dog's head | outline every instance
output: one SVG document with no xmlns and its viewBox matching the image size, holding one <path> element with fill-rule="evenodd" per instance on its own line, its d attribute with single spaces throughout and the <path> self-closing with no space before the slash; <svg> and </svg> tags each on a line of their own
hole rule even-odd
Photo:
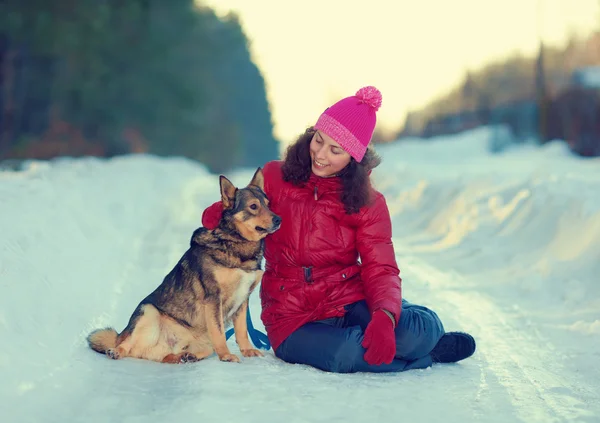
<svg viewBox="0 0 600 423">
<path fill-rule="evenodd" d="M 226 220 L 227 226 L 233 226 L 242 237 L 249 241 L 258 241 L 279 229 L 281 222 L 281 218 L 269 209 L 269 201 L 264 192 L 264 177 L 261 168 L 258 168 L 249 184 L 245 188 L 239 189 L 232 184 L 225 176 L 220 175 L 220 184 L 222 200 L 224 211 L 221 219 Z"/>
</svg>

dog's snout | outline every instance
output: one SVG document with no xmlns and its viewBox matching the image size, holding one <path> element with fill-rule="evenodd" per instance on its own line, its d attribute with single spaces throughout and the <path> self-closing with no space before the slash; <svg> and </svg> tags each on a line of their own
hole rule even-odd
<svg viewBox="0 0 600 423">
<path fill-rule="evenodd" d="M 277 215 L 274 215 L 272 221 L 274 226 L 279 226 L 281 223 L 281 217 Z"/>
</svg>

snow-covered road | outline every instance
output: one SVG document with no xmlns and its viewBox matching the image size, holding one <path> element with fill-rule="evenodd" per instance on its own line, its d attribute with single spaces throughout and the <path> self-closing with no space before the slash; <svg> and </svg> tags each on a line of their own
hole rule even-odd
<svg viewBox="0 0 600 423">
<path fill-rule="evenodd" d="M 422 421 L 427 422 L 600 422 L 600 320 L 598 286 L 600 260 L 600 164 L 532 151 L 514 152 L 498 159 L 476 152 L 477 160 L 431 163 L 434 148 L 409 145 L 382 148 L 386 155 L 376 183 L 386 195 L 393 215 L 394 235 L 406 299 L 436 309 L 448 330 L 467 330 L 476 337 L 478 349 L 473 357 L 460 363 L 395 374 L 329 374 L 311 368 L 281 363 L 269 351 L 264 358 L 245 359 L 241 364 L 219 362 L 215 357 L 193 364 L 176 366 L 133 360 L 112 361 L 88 349 L 84 338 L 91 329 L 110 324 L 121 330 L 137 302 L 158 284 L 186 248 L 193 229 L 199 225 L 202 209 L 218 198 L 217 178 L 189 161 L 138 156 L 106 161 L 86 159 L 50 165 L 34 163 L 23 173 L 0 172 L 0 340 L 0 422 L 163 422 L 167 421 L 310 422 Z M 251 308 L 254 324 L 261 329 L 259 297 L 252 295 Z M 233 181 L 243 185 L 250 177 L 252 169 L 232 175 Z M 473 142 L 473 134 L 454 141 L 462 146 Z M 518 168 L 506 169 L 509 162 Z"/>
</svg>

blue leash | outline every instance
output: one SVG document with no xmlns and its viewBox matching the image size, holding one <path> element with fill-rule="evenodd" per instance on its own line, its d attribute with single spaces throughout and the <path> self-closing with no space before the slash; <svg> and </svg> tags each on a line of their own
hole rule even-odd
<svg viewBox="0 0 600 423">
<path fill-rule="evenodd" d="M 247 322 L 248 332 L 252 342 L 256 348 L 268 350 L 272 347 L 266 335 L 260 331 L 254 328 L 251 318 L 250 309 L 248 305 L 246 318 Z M 227 330 L 225 335 L 227 341 L 234 333 L 234 328 L 229 328 L 231 329 Z"/>
</svg>

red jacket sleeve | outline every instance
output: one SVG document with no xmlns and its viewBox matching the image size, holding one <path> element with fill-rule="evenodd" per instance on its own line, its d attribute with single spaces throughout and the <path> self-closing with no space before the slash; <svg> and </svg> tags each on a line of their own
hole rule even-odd
<svg viewBox="0 0 600 423">
<path fill-rule="evenodd" d="M 274 181 L 281 178 L 281 170 L 280 172 L 281 162 L 276 161 L 266 163 L 263 169 L 265 193 L 270 200 L 273 201 L 271 197 L 274 191 L 272 188 Z M 221 200 L 219 200 L 205 209 L 202 215 L 202 225 L 208 229 L 213 229 L 217 227 L 221 218 L 223 210 L 223 206 Z"/>
<path fill-rule="evenodd" d="M 206 228 L 210 230 L 214 229 L 218 226 L 223 210 L 223 206 L 222 201 L 219 201 L 212 204 L 212 205 L 205 209 L 202 215 L 202 225 Z"/>
<path fill-rule="evenodd" d="M 388 310 L 394 317 L 397 325 L 400 317 L 402 296 L 400 272 L 396 262 L 395 253 L 391 239 L 392 233 L 391 217 L 383 194 L 378 193 L 375 202 L 363 212 L 356 234 L 357 247 L 361 261 L 361 278 L 363 282 L 366 300 L 371 312 L 380 309 Z"/>
</svg>

